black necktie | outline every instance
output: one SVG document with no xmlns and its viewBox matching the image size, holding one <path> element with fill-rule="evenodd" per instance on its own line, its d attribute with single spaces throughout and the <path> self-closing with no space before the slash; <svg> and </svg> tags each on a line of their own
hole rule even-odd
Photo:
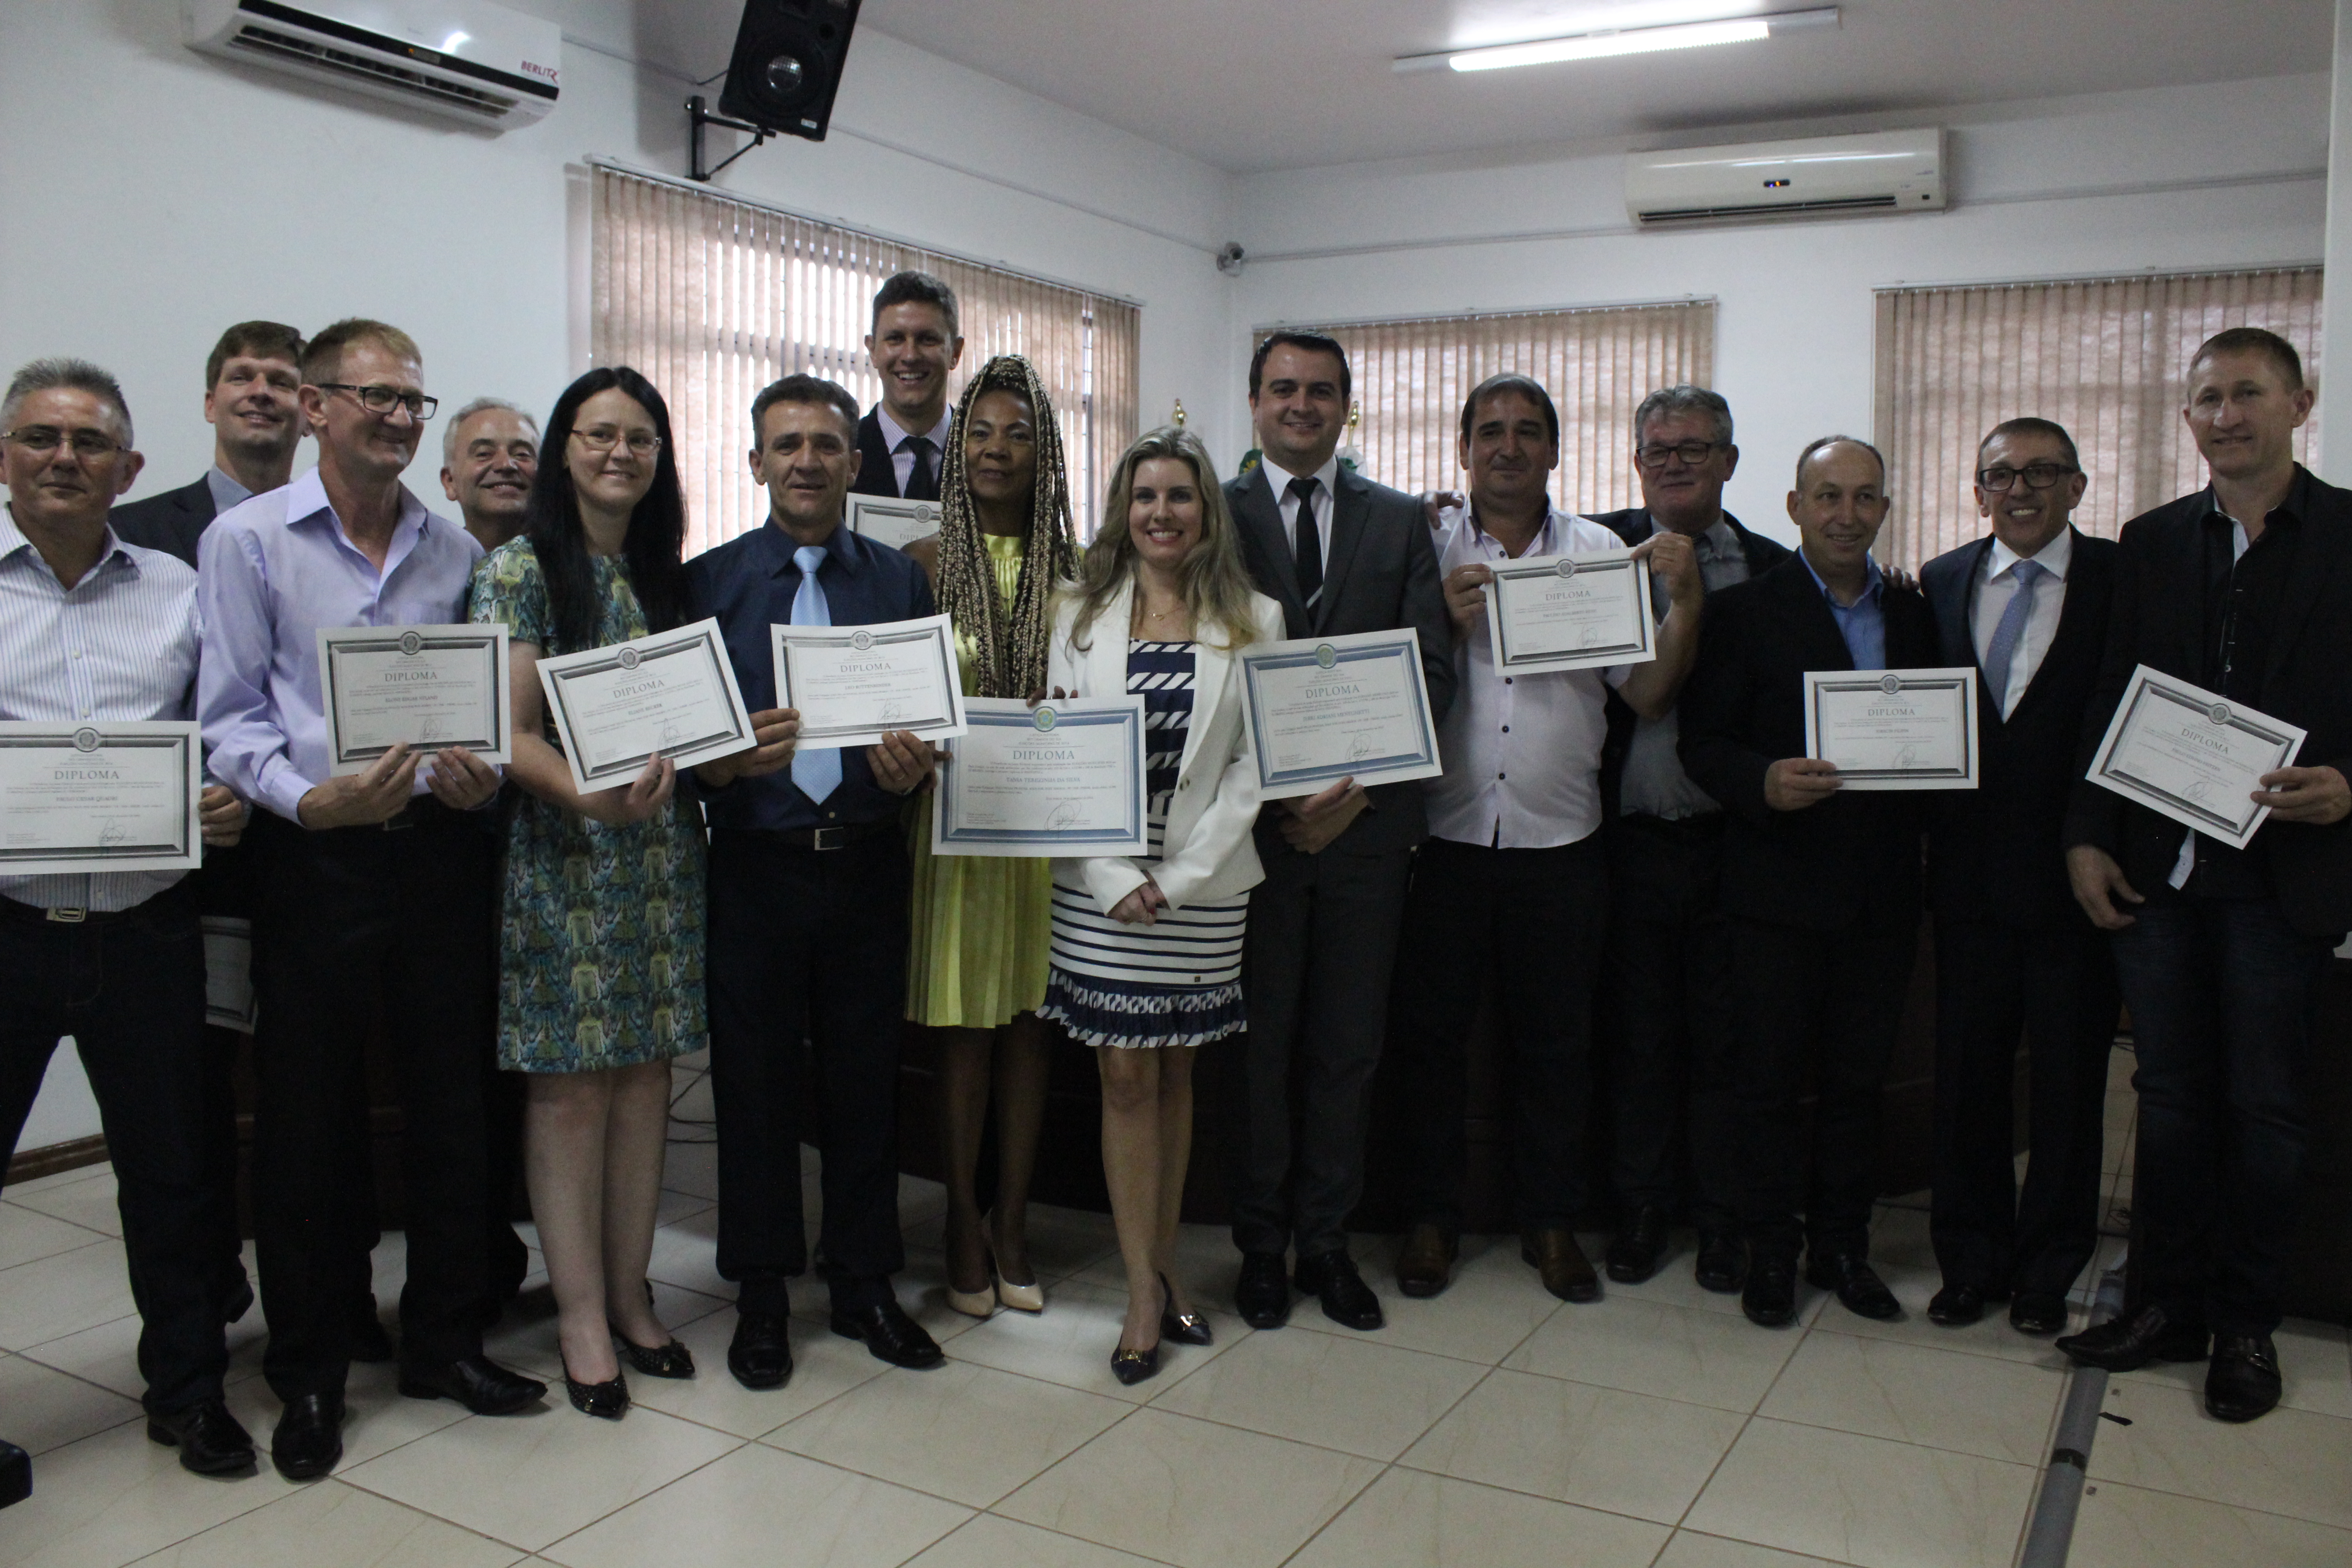
<svg viewBox="0 0 2352 1568">
<path fill-rule="evenodd" d="M 1324 572 L 1320 536 L 1313 504 L 1318 482 L 1313 478 L 1293 478 L 1289 482 L 1286 492 L 1297 500 L 1297 505 L 1295 526 L 1296 570 L 1301 605 L 1312 611 L 1323 588 Z"/>
<path fill-rule="evenodd" d="M 937 472 L 930 459 L 934 445 L 925 437 L 916 436 L 908 437 L 904 447 L 913 454 L 913 462 L 903 499 L 936 500 L 940 495 Z"/>
</svg>

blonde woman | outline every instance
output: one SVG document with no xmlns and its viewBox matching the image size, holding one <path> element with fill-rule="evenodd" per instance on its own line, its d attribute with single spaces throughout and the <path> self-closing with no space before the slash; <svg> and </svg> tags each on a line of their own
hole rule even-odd
<svg viewBox="0 0 2352 1568">
<path fill-rule="evenodd" d="M 1264 876 L 1250 834 L 1258 805 L 1255 763 L 1243 722 L 1238 649 L 1281 635 L 1281 607 L 1254 590 L 1213 464 L 1197 437 L 1172 426 L 1146 434 L 1121 458 L 1111 483 L 1103 528 L 1084 558 L 1078 584 L 1055 607 L 1048 677 L 1056 696 L 1142 696 L 1146 703 L 1150 848 L 1144 856 L 1055 861 L 1051 973 L 1042 1014 L 1096 1048 L 1102 1084 L 1104 1163 L 1130 1299 L 1111 1369 L 1128 1385 L 1156 1374 L 1161 1339 L 1205 1345 L 1210 1331 L 1173 1276 L 1173 1247 L 1192 1138 L 1193 1060 L 1198 1048 L 1244 1026 L 1240 967 L 1249 889 Z"/>
</svg>

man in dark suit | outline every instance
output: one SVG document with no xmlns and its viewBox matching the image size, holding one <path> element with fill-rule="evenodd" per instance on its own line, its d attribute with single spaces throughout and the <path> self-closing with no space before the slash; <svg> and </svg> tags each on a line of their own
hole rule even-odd
<svg viewBox="0 0 2352 1568">
<path fill-rule="evenodd" d="M 1921 595 L 1887 580 L 1868 552 L 1889 510 L 1882 457 L 1860 439 L 1835 436 L 1812 442 L 1801 456 L 1787 508 L 1801 536 L 1794 558 L 1709 600 L 1698 661 L 1681 702 L 1680 756 L 1692 780 L 1728 813 L 1722 852 L 1721 902 L 1731 923 L 1740 1149 L 1739 1205 L 1750 1251 L 1741 1303 L 1750 1320 L 1769 1327 L 1793 1321 L 1801 1245 L 1809 1279 L 1864 1317 L 1893 1318 L 1901 1308 L 1868 1264 L 1869 1227 L 1879 1149 L 1879 1103 L 1914 956 L 1919 906 L 1921 806 L 1915 792 L 1844 792 L 1832 762 L 1804 756 L 1803 677 L 1805 672 L 1933 667 L 1937 654 L 1933 618 Z M 1810 1064 L 1818 1092 L 1808 1138 L 1799 1101 Z"/>
<path fill-rule="evenodd" d="M 215 430 L 214 466 L 191 485 L 114 507 L 109 520 L 118 537 L 131 543 L 165 551 L 194 567 L 198 539 L 215 516 L 256 494 L 281 488 L 289 481 L 295 451 L 305 430 L 298 396 L 303 340 L 297 329 L 276 322 L 257 321 L 236 323 L 225 332 L 207 358 L 204 416 Z"/>
<path fill-rule="evenodd" d="M 1328 1317 L 1359 1330 L 1381 1326 L 1381 1309 L 1348 1253 L 1344 1223 L 1361 1192 L 1368 1092 L 1383 1039 L 1391 970 L 1414 847 L 1427 832 L 1419 783 L 1364 788 L 1346 780 L 1316 796 L 1268 805 L 1255 828 L 1267 879 L 1253 893 L 1244 963 L 1250 1026 L 1233 1119 L 1235 1243 L 1244 1255 L 1235 1297 L 1239 1313 L 1255 1328 L 1281 1326 L 1292 1303 L 1285 1249 L 1296 1244 L 1297 1288 L 1319 1298 Z M 1289 637 L 1415 628 L 1434 720 L 1443 720 L 1455 688 L 1451 630 L 1431 536 L 1419 500 L 1370 482 L 1336 461 L 1349 400 L 1350 374 L 1342 346 L 1316 333 L 1275 332 L 1257 347 L 1250 370 L 1250 405 L 1264 461 L 1224 487 L 1256 587 L 1283 605 Z"/>
<path fill-rule="evenodd" d="M 876 293 L 866 348 L 884 387 L 883 399 L 858 422 L 856 446 L 859 463 L 850 493 L 937 501 L 951 419 L 947 384 L 963 352 L 956 297 L 944 280 L 910 269 L 891 276 Z"/>
<path fill-rule="evenodd" d="M 1975 496 L 1992 533 L 1928 562 L 1920 576 L 1938 628 L 1940 666 L 1979 669 L 1979 786 L 1939 795 L 1931 812 L 1928 894 L 1937 939 L 1937 1035 L 1931 1236 L 1944 1281 L 1927 1309 L 1932 1321 L 1954 1328 L 1979 1321 L 1987 1303 L 2009 1300 L 2011 1325 L 2028 1334 L 2053 1333 L 2065 1326 L 2067 1289 L 2095 1251 L 2106 1065 L 2120 1008 L 2107 942 L 2072 900 L 2060 844 L 2083 721 L 2105 644 L 2116 544 L 2074 531 L 2069 519 L 2087 486 L 2074 441 L 2062 426 L 2033 417 L 2000 424 L 1979 444 Z M 2011 1155 L 2013 1072 L 2021 1034 L 2031 1055 L 2031 1164 L 2021 1199 Z"/>
<path fill-rule="evenodd" d="M 1608 1074 L 1612 1150 L 1611 1178 L 1621 1220 L 1605 1261 L 1611 1279 L 1638 1284 L 1658 1269 L 1679 1193 L 1698 1232 L 1696 1279 L 1710 1291 L 1738 1291 L 1745 1271 L 1737 1215 L 1730 1013 L 1730 942 L 1718 898 L 1725 816 L 1719 805 L 1689 779 L 1677 754 L 1678 712 L 1644 719 L 1612 691 L 1601 772 L 1612 900 L 1600 1018 Z M 1644 505 L 1594 517 L 1631 546 L 1667 531 L 1691 538 L 1707 594 L 1760 576 L 1790 556 L 1787 547 L 1748 531 L 1722 508 L 1722 491 L 1738 463 L 1731 410 L 1719 394 L 1686 384 L 1653 391 L 1635 410 L 1635 457 Z M 1653 592 L 1662 619 L 1666 602 Z"/>
<path fill-rule="evenodd" d="M 2080 763 L 2093 759 L 2137 665 L 2184 680 L 2307 732 L 2294 765 L 2263 774 L 2249 798 L 2271 812 L 2242 851 L 2087 781 L 2075 784 L 2064 831 L 2073 891 L 2094 922 L 2109 931 L 2135 1032 L 2138 1103 L 2132 1247 L 2124 1313 L 2058 1345 L 2075 1361 L 2113 1370 L 2207 1358 L 2206 1410 L 2219 1420 L 2251 1421 L 2277 1405 L 2282 1385 L 2274 1344 L 2309 1135 L 2307 1071 L 2320 994 L 2333 952 L 2352 922 L 2352 494 L 2322 482 L 2293 460 L 2292 437 L 2315 401 L 2293 345 L 2262 329 L 2232 328 L 2209 340 L 2190 361 L 2185 418 L 2212 476 L 2210 488 L 2134 519 L 2121 532 L 2105 653 L 2082 728 Z"/>
</svg>

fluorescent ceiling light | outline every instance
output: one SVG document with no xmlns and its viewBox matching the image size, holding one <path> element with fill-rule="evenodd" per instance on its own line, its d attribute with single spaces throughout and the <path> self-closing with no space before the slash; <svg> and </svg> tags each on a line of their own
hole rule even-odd
<svg viewBox="0 0 2352 1568">
<path fill-rule="evenodd" d="M 1776 34 L 1801 28 L 1839 25 L 1839 8 L 1832 6 L 1802 11 L 1667 26 L 1597 32 L 1563 37 L 1399 58 L 1391 68 L 1400 73 L 1445 68 L 1465 72 L 1622 56 L 1765 39 Z"/>
</svg>

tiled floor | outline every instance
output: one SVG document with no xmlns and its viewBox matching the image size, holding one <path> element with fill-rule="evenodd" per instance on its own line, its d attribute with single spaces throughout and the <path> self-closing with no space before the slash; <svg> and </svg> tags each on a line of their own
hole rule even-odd
<svg viewBox="0 0 2352 1568">
<path fill-rule="evenodd" d="M 714 1271 L 709 1149 L 674 1144 L 655 1273 L 662 1309 L 702 1366 L 691 1383 L 633 1378 L 638 1408 L 612 1426 L 563 1407 L 498 1421 L 396 1396 L 384 1368 L 355 1369 L 345 1465 L 321 1483 L 198 1481 L 144 1438 L 110 1173 L 99 1167 L 7 1189 L 0 1205 L 0 1432 L 37 1453 L 35 1498 L 0 1515 L 0 1564 L 423 1568 L 550 1563 L 579 1567 L 1090 1568 L 1449 1567 L 2003 1568 L 2015 1558 L 2065 1382 L 2056 1355 L 1997 1321 L 1953 1333 L 1924 1321 L 1936 1279 L 1916 1198 L 1884 1207 L 1874 1249 L 1907 1316 L 1868 1324 L 1809 1291 L 1797 1330 L 1768 1333 L 1691 1283 L 1686 1250 L 1654 1281 L 1576 1308 L 1544 1296 L 1510 1244 L 1472 1243 L 1455 1286 L 1434 1302 L 1383 1291 L 1390 1328 L 1360 1336 L 1302 1306 L 1288 1331 L 1255 1334 L 1219 1313 L 1213 1349 L 1171 1348 L 1160 1378 L 1127 1390 L 1108 1374 L 1123 1299 L 1109 1225 L 1101 1215 L 1043 1209 L 1033 1227 L 1050 1310 L 975 1324 L 941 1303 L 938 1188 L 909 1179 L 900 1194 L 910 1258 L 901 1295 L 944 1342 L 949 1364 L 927 1374 L 891 1370 L 823 1329 L 817 1290 L 803 1291 L 794 1379 L 782 1392 L 747 1394 L 723 1370 L 731 1318 Z M 2206 1420 L 2190 1368 L 2116 1379 L 2094 1455 L 2072 1562 L 2083 1568 L 2342 1568 L 2352 1562 L 2352 1368 L 2343 1331 L 2297 1322 L 2282 1337 L 2288 1406 L 2248 1429 Z M 493 1353 L 544 1375 L 558 1368 L 543 1291 L 497 1333 Z M 275 1408 L 257 1377 L 257 1324 L 236 1327 L 232 1406 L 265 1438 Z M 1221 1232 L 1186 1235 L 1186 1276 L 1207 1304 L 1227 1299 L 1235 1260 Z M 2128 1204 L 2128 1089 L 2109 1124 L 2113 1201 Z M 404 1267 L 398 1236 L 378 1250 L 378 1290 L 388 1303 Z M 1391 1243 L 1362 1237 L 1368 1278 L 1384 1287 Z M 698 1088 L 681 1097 L 681 1116 L 708 1111 Z"/>
</svg>

